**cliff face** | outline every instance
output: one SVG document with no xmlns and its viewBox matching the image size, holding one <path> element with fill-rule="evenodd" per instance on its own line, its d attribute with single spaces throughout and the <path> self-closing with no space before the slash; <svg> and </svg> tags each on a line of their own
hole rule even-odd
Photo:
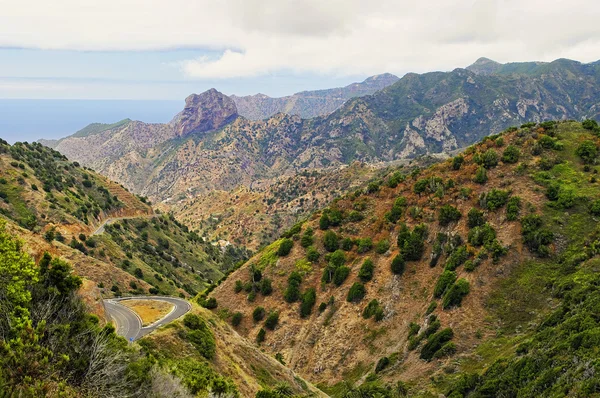
<svg viewBox="0 0 600 398">
<path fill-rule="evenodd" d="M 233 100 L 214 89 L 211 89 L 201 94 L 193 94 L 187 97 L 185 101 L 185 106 L 182 112 L 177 115 L 171 123 L 177 136 L 182 137 L 194 132 L 198 133 L 218 129 L 229 123 L 237 117 L 237 109 Z"/>
</svg>

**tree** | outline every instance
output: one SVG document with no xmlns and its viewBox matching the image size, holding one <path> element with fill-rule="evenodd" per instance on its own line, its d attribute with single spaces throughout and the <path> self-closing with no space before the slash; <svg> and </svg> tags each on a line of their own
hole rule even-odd
<svg viewBox="0 0 600 398">
<path fill-rule="evenodd" d="M 308 317 L 311 313 L 314 306 L 316 302 L 316 290 L 313 288 L 309 288 L 302 296 L 302 300 L 300 308 L 300 317 L 304 318 Z"/>
<path fill-rule="evenodd" d="M 458 155 L 452 159 L 452 166 L 453 170 L 459 170 L 461 167 L 464 161 L 464 157 L 460 155 Z"/>
<path fill-rule="evenodd" d="M 348 293 L 347 297 L 347 301 L 350 302 L 354 302 L 354 303 L 358 302 L 363 299 L 366 293 L 366 290 L 363 284 L 359 282 L 355 282 L 351 287 Z"/>
<path fill-rule="evenodd" d="M 433 359 L 434 355 L 437 351 L 441 349 L 444 344 L 452 339 L 454 335 L 451 328 L 447 328 L 438 332 L 431 336 L 421 350 L 420 358 L 429 361 Z"/>
<path fill-rule="evenodd" d="M 456 273 L 453 271 L 445 270 L 441 275 L 438 280 L 434 288 L 433 296 L 436 298 L 441 298 L 444 294 L 450 287 L 456 281 L 457 277 Z"/>
<path fill-rule="evenodd" d="M 243 318 L 243 314 L 240 312 L 235 312 L 232 317 L 231 322 L 234 327 L 236 327 L 240 325 Z"/>
<path fill-rule="evenodd" d="M 468 294 L 470 290 L 469 283 L 466 279 L 458 279 L 452 286 L 445 294 L 443 298 L 442 304 L 442 308 L 447 309 L 453 307 L 460 306 L 464 297 Z"/>
<path fill-rule="evenodd" d="M 263 319 L 265 315 L 265 311 L 263 307 L 259 306 L 253 310 L 252 318 L 253 317 L 254 322 L 258 322 L 262 320 Z"/>
<path fill-rule="evenodd" d="M 484 184 L 488 179 L 486 169 L 482 166 L 480 166 L 477 170 L 474 178 L 474 182 L 481 184 Z"/>
<path fill-rule="evenodd" d="M 319 260 L 320 254 L 313 246 L 310 246 L 307 251 L 307 260 L 311 262 L 315 262 Z"/>
<path fill-rule="evenodd" d="M 266 319 L 264 324 L 267 329 L 274 330 L 278 323 L 279 317 L 279 313 L 275 311 L 274 311 L 270 313 Z"/>
<path fill-rule="evenodd" d="M 299 288 L 302 281 L 302 277 L 299 272 L 293 271 L 288 278 L 288 285 L 284 293 L 284 299 L 289 303 L 297 301 L 300 297 L 300 292 Z"/>
<path fill-rule="evenodd" d="M 265 341 L 266 332 L 262 327 L 257 334 L 256 338 L 256 342 L 259 344 L 260 344 Z"/>
<path fill-rule="evenodd" d="M 338 236 L 332 231 L 328 231 L 324 233 L 324 238 L 323 242 L 324 246 L 327 251 L 332 252 L 336 251 L 339 247 Z"/>
<path fill-rule="evenodd" d="M 313 229 L 309 227 L 308 227 L 302 236 L 300 243 L 302 247 L 307 248 L 311 246 L 314 242 L 313 233 Z"/>
<path fill-rule="evenodd" d="M 283 238 L 281 242 L 278 249 L 277 254 L 279 257 L 283 257 L 287 256 L 290 252 L 292 248 L 294 243 L 292 239 L 287 238 Z"/>
<path fill-rule="evenodd" d="M 367 282 L 371 280 L 372 280 L 374 271 L 374 265 L 372 260 L 368 258 L 364 260 L 363 264 L 362 264 L 358 274 L 359 279 L 363 282 Z"/>
<path fill-rule="evenodd" d="M 392 261 L 391 265 L 391 269 L 394 274 L 399 275 L 403 274 L 403 273 L 405 269 L 405 262 L 404 258 L 401 254 L 397 254 Z"/>
<path fill-rule="evenodd" d="M 490 148 L 482 155 L 482 165 L 487 169 L 493 168 L 497 166 L 498 162 L 498 155 L 495 150 L 494 150 Z"/>
<path fill-rule="evenodd" d="M 520 152 L 518 148 L 512 145 L 509 145 L 504 151 L 502 157 L 502 161 L 505 163 L 513 164 L 518 162 L 520 156 Z"/>
<path fill-rule="evenodd" d="M 335 271 L 333 277 L 333 283 L 337 286 L 341 286 L 343 283 L 347 278 L 350 272 L 350 268 L 349 268 L 345 266 L 339 266 Z"/>
<path fill-rule="evenodd" d="M 322 230 L 326 230 L 329 228 L 330 224 L 330 220 L 328 214 L 324 212 L 321 216 L 319 222 L 319 228 Z"/>
<path fill-rule="evenodd" d="M 446 226 L 452 222 L 458 221 L 461 217 L 461 213 L 457 208 L 447 204 L 439 208 L 438 220 L 441 226 Z"/>
<path fill-rule="evenodd" d="M 585 140 L 579 146 L 576 150 L 576 154 L 582 159 L 584 163 L 589 164 L 594 163 L 595 160 L 598 154 L 598 150 L 596 145 L 593 141 Z"/>
<path fill-rule="evenodd" d="M 469 228 L 473 228 L 484 224 L 485 220 L 483 212 L 475 208 L 470 208 L 472 209 L 468 212 L 467 219 L 467 224 Z"/>
</svg>

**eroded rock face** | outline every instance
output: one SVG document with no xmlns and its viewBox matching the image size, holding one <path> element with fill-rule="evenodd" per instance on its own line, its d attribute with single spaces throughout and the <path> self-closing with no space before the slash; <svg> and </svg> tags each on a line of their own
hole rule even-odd
<svg viewBox="0 0 600 398">
<path fill-rule="evenodd" d="M 206 132 L 220 128 L 234 120 L 238 115 L 236 105 L 232 99 L 214 89 L 212 89 L 200 94 L 193 94 L 187 97 L 185 101 L 185 108 L 175 117 L 171 123 L 175 130 L 176 135 L 182 137 L 192 133 Z"/>
</svg>

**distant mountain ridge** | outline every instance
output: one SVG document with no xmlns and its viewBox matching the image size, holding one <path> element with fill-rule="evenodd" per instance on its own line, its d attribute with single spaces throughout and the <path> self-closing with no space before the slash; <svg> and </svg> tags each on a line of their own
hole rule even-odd
<svg viewBox="0 0 600 398">
<path fill-rule="evenodd" d="M 294 174 L 301 170 L 345 165 L 357 161 L 369 163 L 386 162 L 451 151 L 470 145 L 486 135 L 499 132 L 510 126 L 532 121 L 596 118 L 600 115 L 600 63 L 582 64 L 576 61 L 558 60 L 533 68 L 527 67 L 528 73 L 483 73 L 459 68 L 450 72 L 410 73 L 392 85 L 371 95 L 351 99 L 333 113 L 311 119 L 280 113 L 264 120 L 250 120 L 239 115 L 233 100 L 215 90 L 189 97 L 184 111 L 169 124 L 148 124 L 136 121 L 86 137 L 69 137 L 61 140 L 56 149 L 69 157 L 122 183 L 134 192 L 148 196 L 154 201 L 176 201 L 205 194 L 213 190 L 231 190 L 240 186 L 265 185 L 278 176 Z M 503 66 L 504 70 L 525 70 L 514 66 Z"/>
<path fill-rule="evenodd" d="M 353 83 L 344 87 L 320 90 L 304 91 L 288 96 L 276 98 L 261 94 L 246 96 L 230 96 L 236 104 L 239 114 L 251 120 L 262 120 L 279 113 L 284 113 L 292 115 L 297 115 L 305 119 L 328 114 L 336 110 L 351 98 L 372 94 L 394 83 L 400 79 L 393 74 L 385 73 L 372 76 L 359 83 Z"/>
</svg>

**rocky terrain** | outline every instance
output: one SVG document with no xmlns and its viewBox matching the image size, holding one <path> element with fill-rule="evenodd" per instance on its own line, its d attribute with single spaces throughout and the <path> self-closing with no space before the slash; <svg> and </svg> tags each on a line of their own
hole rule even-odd
<svg viewBox="0 0 600 398">
<path fill-rule="evenodd" d="M 343 105 L 349 99 L 372 94 L 396 82 L 399 78 L 391 74 L 387 73 L 370 77 L 360 83 L 354 83 L 344 87 L 338 88 L 300 92 L 289 96 L 275 98 L 262 94 L 246 96 L 231 96 L 237 107 L 239 114 L 250 120 L 262 120 L 270 117 L 278 113 L 283 113 L 299 116 L 304 119 L 325 115 L 334 111 Z"/>
</svg>

